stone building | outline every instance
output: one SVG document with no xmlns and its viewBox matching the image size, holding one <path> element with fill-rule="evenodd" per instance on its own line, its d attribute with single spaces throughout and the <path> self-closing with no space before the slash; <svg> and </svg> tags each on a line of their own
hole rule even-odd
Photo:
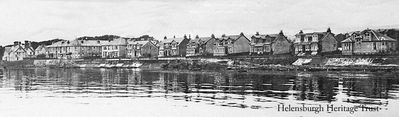
<svg viewBox="0 0 399 117">
<path fill-rule="evenodd" d="M 128 41 L 127 50 L 127 57 L 130 58 L 154 58 L 158 56 L 159 49 L 158 48 L 153 42 L 149 40 L 145 41 L 138 41 L 130 40 L 132 41 Z"/>
<path fill-rule="evenodd" d="M 185 36 L 182 38 L 178 38 L 172 37 L 174 38 L 169 38 L 165 37 L 159 44 L 159 57 L 185 57 L 186 55 L 186 51 L 187 45 L 189 41 L 189 39 Z"/>
<path fill-rule="evenodd" d="M 376 31 L 370 29 L 366 29 L 366 30 L 354 32 L 349 35 L 351 36 L 341 42 L 342 44 L 342 53 L 343 55 L 364 54 L 391 54 L 395 52 L 397 44 L 397 40 L 391 38 Z"/>
<path fill-rule="evenodd" d="M 59 41 L 45 47 L 46 51 L 46 57 L 51 58 L 70 59 L 90 58 L 101 58 L 102 51 L 101 47 L 102 43 L 106 42 L 107 41 L 97 40 L 84 40 L 76 39 L 74 40 L 67 40 Z M 37 50 L 40 51 L 44 51 L 42 50 Z"/>
<path fill-rule="evenodd" d="M 25 43 L 22 43 L 18 41 L 17 41 L 12 45 L 7 47 L 7 46 L 5 47 L 4 54 L 2 60 L 7 61 L 16 61 L 23 60 L 25 58 L 33 58 L 35 54 L 33 53 L 35 52 L 33 48 L 31 46 L 31 42 L 29 41 L 25 41 Z"/>
<path fill-rule="evenodd" d="M 210 37 L 199 37 L 198 35 L 193 39 L 192 39 L 188 42 L 186 52 L 187 50 L 187 55 L 185 56 L 197 56 L 204 55 L 206 51 L 206 43 L 212 38 Z"/>
<path fill-rule="evenodd" d="M 203 46 L 204 46 L 204 51 L 203 55 L 213 55 L 213 54 L 215 47 L 215 40 L 217 40 L 215 36 L 213 35 L 215 34 L 212 34 L 210 39 L 207 40 Z"/>
<path fill-rule="evenodd" d="M 230 54 L 249 53 L 250 51 L 250 40 L 242 33 L 239 34 L 241 35 L 222 35 L 222 37 L 215 40 L 215 46 L 213 55 L 216 56 L 225 56 Z"/>
<path fill-rule="evenodd" d="M 291 41 L 287 39 L 287 38 L 283 33 L 281 30 L 280 32 L 272 42 L 272 47 L 271 47 L 274 55 L 283 54 L 287 54 L 291 53 L 293 49 L 292 50 L 292 45 Z"/>
<path fill-rule="evenodd" d="M 102 49 L 102 58 L 125 58 L 126 56 L 126 54 L 127 40 L 123 38 L 119 38 L 111 40 L 105 42 L 101 45 Z"/>
<path fill-rule="evenodd" d="M 272 54 L 272 43 L 277 36 L 279 34 L 259 34 L 259 32 L 255 32 L 257 33 L 251 37 L 250 49 L 250 53 L 253 54 Z"/>
<path fill-rule="evenodd" d="M 47 56 L 47 49 L 45 45 L 39 45 L 35 50 L 35 56 L 38 57 L 43 58 L 41 57 L 46 58 Z"/>
<path fill-rule="evenodd" d="M 333 52 L 338 50 L 338 42 L 335 38 L 333 32 L 332 34 L 330 28 L 328 28 L 326 32 L 319 32 L 307 33 L 303 33 L 302 29 L 297 35 L 296 33 L 294 43 L 295 54 L 299 56 L 310 55 L 316 55 L 320 53 Z"/>
</svg>

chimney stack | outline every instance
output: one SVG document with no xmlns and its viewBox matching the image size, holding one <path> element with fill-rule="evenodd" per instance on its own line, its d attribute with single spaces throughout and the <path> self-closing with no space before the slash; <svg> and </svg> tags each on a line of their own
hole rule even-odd
<svg viewBox="0 0 399 117">
<path fill-rule="evenodd" d="M 328 33 L 331 33 L 331 29 L 329 27 L 327 30 Z"/>
<path fill-rule="evenodd" d="M 25 40 L 24 44 L 25 42 L 24 46 L 25 44 L 25 48 L 27 48 L 31 47 L 31 45 L 30 41 Z"/>
<path fill-rule="evenodd" d="M 279 35 L 284 35 L 282 29 L 279 33 Z"/>
<path fill-rule="evenodd" d="M 21 43 L 18 41 L 14 41 L 14 46 L 19 45 Z"/>
</svg>

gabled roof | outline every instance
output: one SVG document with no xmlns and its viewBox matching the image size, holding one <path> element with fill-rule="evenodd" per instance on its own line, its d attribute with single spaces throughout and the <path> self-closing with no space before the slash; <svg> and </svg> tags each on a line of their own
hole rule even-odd
<svg viewBox="0 0 399 117">
<path fill-rule="evenodd" d="M 36 49 L 35 51 L 39 50 L 46 49 L 45 45 L 39 45 Z"/>
<path fill-rule="evenodd" d="M 336 41 L 334 34 L 332 33 L 326 32 L 322 38 L 320 39 L 323 40 L 326 38 L 330 35 L 332 36 L 330 37 L 333 37 Z"/>
<path fill-rule="evenodd" d="M 138 45 L 136 44 L 141 45 L 142 45 L 142 46 L 151 41 L 128 41 L 128 44 Z"/>
<path fill-rule="evenodd" d="M 79 44 L 82 46 L 100 46 L 104 43 L 108 41 L 103 40 L 78 40 Z"/>
<path fill-rule="evenodd" d="M 210 37 L 200 37 L 192 39 L 188 42 L 191 43 L 199 43 L 200 41 L 205 42 L 206 42 L 212 38 Z"/>
<path fill-rule="evenodd" d="M 170 38 L 162 40 L 161 39 L 161 43 L 170 43 L 174 41 L 175 42 L 181 43 L 185 38 Z"/>
<path fill-rule="evenodd" d="M 393 39 L 390 37 L 380 33 L 374 30 L 370 29 L 364 29 L 366 30 L 353 32 L 352 31 L 351 36 L 354 35 L 363 35 L 368 32 L 372 34 L 375 38 L 371 38 L 372 40 L 370 41 L 398 41 L 394 39 Z M 352 41 L 356 41 L 354 40 L 352 39 Z M 347 41 L 349 41 L 348 39 Z"/>
<path fill-rule="evenodd" d="M 289 40 L 288 39 L 285 35 L 281 34 L 282 35 L 278 34 L 277 34 L 275 39 L 271 41 L 273 41 L 274 42 L 281 39 L 286 40 L 289 42 L 292 42 Z"/>
<path fill-rule="evenodd" d="M 350 37 L 346 39 L 340 42 L 343 42 L 341 43 L 350 42 L 355 42 L 355 40 Z"/>
<path fill-rule="evenodd" d="M 241 35 L 224 35 L 219 39 L 230 39 L 234 40 L 238 39 Z"/>
<path fill-rule="evenodd" d="M 247 39 L 249 42 L 250 40 L 242 33 L 238 35 L 222 35 L 219 39 L 220 41 L 225 40 L 232 40 L 232 42 L 234 42 L 241 37 L 243 37 Z"/>
<path fill-rule="evenodd" d="M 256 35 L 252 35 L 251 38 L 265 38 L 266 35 L 264 34 L 254 34 Z"/>
<path fill-rule="evenodd" d="M 312 35 L 317 34 L 324 35 L 328 32 L 313 32 L 311 33 L 306 33 L 303 35 Z"/>
<path fill-rule="evenodd" d="M 71 40 L 62 40 L 64 41 L 59 41 L 45 47 L 63 47 L 74 46 L 78 45 L 78 42 L 75 40 L 69 41 Z"/>
<path fill-rule="evenodd" d="M 127 40 L 123 38 L 116 38 L 118 39 L 114 39 L 109 41 L 105 41 L 102 45 L 127 45 Z"/>
<path fill-rule="evenodd" d="M 375 34 L 373 35 L 375 35 L 377 40 L 380 41 L 398 41 L 396 40 L 391 38 L 385 35 L 373 30 L 369 30 L 373 33 Z"/>
<path fill-rule="evenodd" d="M 260 39 L 258 38 L 262 39 L 266 39 L 266 37 L 276 38 L 279 34 L 262 34 L 256 35 L 256 34 L 251 37 L 252 38 L 256 38 Z"/>
<path fill-rule="evenodd" d="M 23 47 L 21 43 L 21 45 L 19 44 L 17 45 L 13 45 L 9 47 L 5 47 L 4 53 L 11 54 L 9 53 L 15 52 L 19 50 L 21 50 L 25 52 L 28 50 L 26 49 L 29 49 L 33 51 L 34 50 L 30 47 L 31 48 L 25 48 L 24 45 Z"/>
</svg>

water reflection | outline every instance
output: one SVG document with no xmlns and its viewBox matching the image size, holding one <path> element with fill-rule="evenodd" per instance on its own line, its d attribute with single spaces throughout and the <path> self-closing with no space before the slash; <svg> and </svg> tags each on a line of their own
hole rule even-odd
<svg viewBox="0 0 399 117">
<path fill-rule="evenodd" d="M 5 70 L 0 72 L 0 94 L 9 93 L 21 98 L 74 98 L 78 97 L 91 98 L 164 98 L 174 100 L 188 101 L 186 103 L 203 103 L 211 105 L 244 108 L 251 108 L 255 109 L 266 108 L 271 108 L 278 103 L 284 103 L 288 101 L 293 103 L 314 102 L 326 103 L 337 102 L 386 106 L 388 105 L 387 99 L 398 100 L 398 93 L 399 81 L 396 77 L 398 73 L 372 73 L 328 72 L 270 73 L 266 73 L 250 72 L 246 73 L 226 72 L 192 72 L 160 71 L 133 69 L 55 69 L 37 68 L 35 69 L 17 69 Z"/>
</svg>

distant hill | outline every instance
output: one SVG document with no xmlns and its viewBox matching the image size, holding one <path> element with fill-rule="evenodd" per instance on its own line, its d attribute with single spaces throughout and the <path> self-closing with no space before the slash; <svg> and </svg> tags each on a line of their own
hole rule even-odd
<svg viewBox="0 0 399 117">
<path fill-rule="evenodd" d="M 119 38 L 123 38 L 129 40 L 141 41 L 148 40 L 154 40 L 154 37 L 147 35 L 143 35 L 139 37 L 135 38 L 136 37 L 131 38 L 118 36 L 116 35 L 105 35 L 101 36 L 97 36 L 91 37 L 93 36 L 87 36 L 79 37 L 76 39 L 81 40 L 111 40 Z"/>
<path fill-rule="evenodd" d="M 38 46 L 43 45 L 51 45 L 51 44 L 59 41 L 63 41 L 65 39 L 53 39 L 44 41 L 37 42 L 33 42 L 35 41 L 31 42 L 31 46 L 34 48 L 32 49 L 36 49 Z"/>
<path fill-rule="evenodd" d="M 81 40 L 112 40 L 118 38 L 120 38 L 120 36 L 114 35 L 105 35 L 101 36 L 93 36 L 95 37 L 87 36 L 79 37 L 76 39 Z"/>
</svg>

